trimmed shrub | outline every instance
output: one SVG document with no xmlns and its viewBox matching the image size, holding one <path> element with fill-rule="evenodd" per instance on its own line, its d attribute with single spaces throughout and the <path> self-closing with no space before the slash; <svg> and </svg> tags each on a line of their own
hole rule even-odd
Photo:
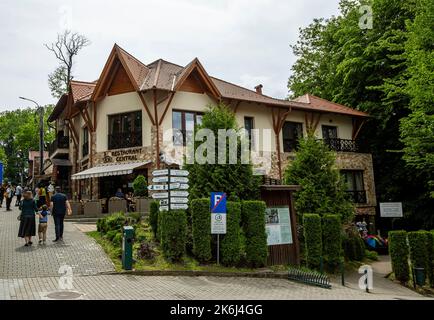
<svg viewBox="0 0 434 320">
<path fill-rule="evenodd" d="M 193 254 L 200 262 L 206 262 L 212 258 L 210 225 L 211 225 L 210 203 L 209 199 L 196 199 L 191 202 L 192 226 Z"/>
<path fill-rule="evenodd" d="M 320 267 L 322 256 L 322 240 L 321 219 L 318 214 L 304 214 L 303 217 L 304 234 L 305 242 L 306 255 L 307 266 L 312 269 L 319 269 Z"/>
<path fill-rule="evenodd" d="M 156 238 L 161 244 L 162 238 L 162 231 L 164 227 L 163 224 L 162 220 L 164 212 L 165 211 L 158 211 L 157 218 Z"/>
<path fill-rule="evenodd" d="M 428 240 L 429 260 L 429 268 L 430 272 L 428 274 L 430 286 L 434 288 L 434 230 L 432 230 L 427 234 Z"/>
<path fill-rule="evenodd" d="M 140 197 L 144 197 L 148 195 L 147 183 L 146 178 L 142 175 L 138 175 L 133 182 L 132 186 L 134 191 L 134 195 Z"/>
<path fill-rule="evenodd" d="M 357 237 L 354 237 L 355 255 L 355 260 L 358 261 L 362 261 L 364 258 L 366 249 L 364 240 L 359 236 L 355 236 Z"/>
<path fill-rule="evenodd" d="M 159 216 L 162 216 L 160 220 L 162 226 L 161 235 L 161 244 L 164 256 L 171 261 L 179 261 L 183 256 L 185 252 L 186 246 L 186 235 L 187 221 L 186 212 L 183 210 L 172 210 L 160 212 Z"/>
<path fill-rule="evenodd" d="M 410 252 L 410 260 L 413 268 L 424 268 L 426 277 L 428 277 L 430 272 L 429 268 L 430 262 L 429 264 L 429 259 L 430 251 L 428 247 L 429 241 L 429 231 L 415 231 L 408 233 L 408 241 Z"/>
<path fill-rule="evenodd" d="M 122 227 L 125 226 L 127 219 L 124 213 L 122 212 L 118 212 L 120 213 L 115 213 L 105 218 L 105 232 L 109 232 L 110 231 L 115 230 L 117 231 L 122 230 Z"/>
<path fill-rule="evenodd" d="M 408 260 L 409 252 L 407 244 L 407 233 L 402 230 L 400 231 L 390 231 L 388 235 L 389 243 L 389 253 L 391 258 L 392 268 L 396 279 L 402 282 L 407 282 L 409 279 L 409 269 Z"/>
<path fill-rule="evenodd" d="M 267 241 L 267 236 L 265 228 L 265 212 L 266 206 L 264 201 L 242 201 L 242 222 L 245 240 L 245 250 L 247 263 L 254 267 L 260 267 L 266 264 L 268 252 Z"/>
<path fill-rule="evenodd" d="M 329 270 L 332 272 L 336 271 L 339 264 L 341 258 L 342 244 L 341 231 L 342 233 L 341 221 L 339 216 L 335 214 L 328 214 L 323 216 L 322 221 L 323 247 L 324 262 L 325 262 Z"/>
<path fill-rule="evenodd" d="M 350 261 L 354 261 L 356 256 L 354 241 L 354 237 L 351 237 L 347 235 L 346 234 L 343 238 L 343 246 L 344 256 L 346 260 Z"/>
<path fill-rule="evenodd" d="M 240 230 L 241 208 L 241 204 L 238 202 L 227 201 L 227 215 L 226 219 L 227 227 L 227 232 L 224 236 L 220 244 L 221 261 L 225 265 L 235 265 L 239 262 L 240 258 L 241 244 Z"/>
<path fill-rule="evenodd" d="M 150 208 L 149 223 L 150 225 L 155 238 L 157 238 L 158 222 L 159 208 L 159 204 L 157 201 L 153 201 L 152 203 L 151 201 Z"/>
</svg>

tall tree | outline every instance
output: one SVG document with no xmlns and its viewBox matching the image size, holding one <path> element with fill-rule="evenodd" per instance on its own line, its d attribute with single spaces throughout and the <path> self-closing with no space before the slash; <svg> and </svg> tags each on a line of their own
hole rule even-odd
<svg viewBox="0 0 434 320">
<path fill-rule="evenodd" d="M 53 97 L 58 98 L 68 91 L 67 90 L 69 83 L 72 79 L 72 73 L 75 61 L 75 58 L 82 49 L 90 44 L 90 42 L 85 36 L 78 33 L 74 33 L 69 30 L 66 30 L 57 36 L 57 41 L 49 45 L 45 44 L 46 48 L 52 52 L 53 52 L 60 64 L 48 77 L 49 87 Z"/>
<path fill-rule="evenodd" d="M 318 141 L 313 135 L 309 135 L 307 138 L 300 140 L 300 145 L 296 153 L 295 160 L 286 168 L 284 178 L 286 184 L 302 185 L 302 189 L 295 194 L 295 206 L 299 215 L 307 214 L 318 214 L 322 216 L 326 214 L 336 214 L 340 215 L 343 221 L 350 221 L 354 215 L 354 206 L 348 198 L 345 192 L 345 188 L 339 176 L 339 171 L 335 166 L 336 156 L 322 141 Z M 302 216 L 298 221 L 303 221 Z"/>
<path fill-rule="evenodd" d="M 410 76 L 407 72 L 406 46 L 408 35 L 406 27 L 408 21 L 414 21 L 417 0 L 398 1 L 394 0 L 341 0 L 340 5 L 340 15 L 327 19 L 318 19 L 300 32 L 300 39 L 292 48 L 298 59 L 292 68 L 292 73 L 287 84 L 294 97 L 308 92 L 339 103 L 367 112 L 371 115 L 360 135 L 359 142 L 373 154 L 377 196 L 379 201 L 403 201 L 406 216 L 420 217 L 412 222 L 415 228 L 423 224 L 432 203 L 426 196 L 426 182 L 427 176 L 408 167 L 402 156 L 403 144 L 400 140 L 400 120 L 406 117 L 410 112 L 409 106 L 411 97 L 405 88 L 407 80 Z M 373 14 L 373 29 L 360 29 L 359 24 L 361 17 L 359 9 L 362 4 L 371 5 Z"/>
<path fill-rule="evenodd" d="M 219 129 L 231 130 L 230 129 L 238 130 L 236 119 L 234 114 L 229 108 L 222 104 L 215 106 L 210 106 L 209 110 L 202 116 L 202 124 L 195 130 L 204 129 L 209 129 L 214 133 L 215 141 L 215 153 L 213 156 L 214 164 L 208 163 L 200 164 L 195 156 L 194 163 L 185 166 L 190 173 L 189 177 L 190 195 L 191 199 L 202 198 L 208 198 L 211 191 L 221 191 L 226 192 L 230 200 L 240 200 L 257 199 L 259 195 L 259 177 L 253 175 L 253 166 L 250 164 L 243 164 L 240 157 L 241 151 L 241 137 L 238 137 L 236 143 L 237 152 L 236 163 L 232 164 L 229 161 L 230 154 L 229 151 L 230 142 L 227 138 L 222 145 L 226 150 L 226 164 L 219 164 L 218 157 L 219 144 L 218 143 L 218 133 Z M 196 153 L 202 142 L 195 142 L 194 149 Z M 208 154 L 208 150 L 203 153 Z"/>
<path fill-rule="evenodd" d="M 39 146 L 39 126 L 38 122 L 39 116 L 35 108 L 29 108 L 25 109 L 20 109 L 12 111 L 7 111 L 0 113 L 0 156 L 3 154 L 6 161 L 4 172 L 4 176 L 13 182 L 18 182 L 21 174 L 26 171 L 28 162 L 28 154 L 29 150 L 34 150 L 35 146 Z M 53 130 L 49 127 L 45 125 L 45 141 L 47 144 L 53 141 L 54 135 Z M 46 122 L 54 107 L 50 105 L 45 107 L 44 117 Z"/>
</svg>

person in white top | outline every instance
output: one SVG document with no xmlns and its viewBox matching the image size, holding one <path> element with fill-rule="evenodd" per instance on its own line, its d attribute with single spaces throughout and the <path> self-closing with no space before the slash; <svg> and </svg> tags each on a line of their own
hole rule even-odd
<svg viewBox="0 0 434 320">
<path fill-rule="evenodd" d="M 18 184 L 15 191 L 16 199 L 16 201 L 15 206 L 19 206 L 21 202 L 21 198 L 23 193 L 23 190 L 20 184 Z"/>
<path fill-rule="evenodd" d="M 52 196 L 55 190 L 55 189 L 53 181 L 51 181 L 48 186 L 47 189 L 48 195 L 48 199 L 47 203 L 50 203 L 51 199 Z"/>
</svg>

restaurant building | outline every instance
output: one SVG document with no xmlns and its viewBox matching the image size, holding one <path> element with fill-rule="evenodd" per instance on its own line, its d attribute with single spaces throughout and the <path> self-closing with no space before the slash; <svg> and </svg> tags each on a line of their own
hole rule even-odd
<svg viewBox="0 0 434 320">
<path fill-rule="evenodd" d="M 185 135 L 201 122 L 202 115 L 210 104 L 224 103 L 232 109 L 236 116 L 239 125 L 249 132 L 253 129 L 271 129 L 271 169 L 263 175 L 265 179 L 281 180 L 286 166 L 294 159 L 294 150 L 297 145 L 297 140 L 311 131 L 320 139 L 324 140 L 337 155 L 337 165 L 345 179 L 348 190 L 357 206 L 357 213 L 364 216 L 375 216 L 376 198 L 371 154 L 360 152 L 357 142 L 357 137 L 368 114 L 307 94 L 291 101 L 272 98 L 262 93 L 262 84 L 251 90 L 209 75 L 199 60 L 195 58 L 185 67 L 160 59 L 148 64 L 143 63 L 115 44 L 97 81 L 88 82 L 71 80 L 68 92 L 60 98 L 48 121 L 55 122 L 57 135 L 49 151 L 51 162 L 56 165 L 52 180 L 60 180 L 73 198 L 86 200 L 112 197 L 118 187 L 127 192 L 138 173 L 149 177 L 153 169 L 166 167 L 167 163 L 162 163 L 159 156 L 167 143 L 162 134 L 173 127 Z M 177 140 L 177 144 L 185 144 L 185 139 Z M 176 160 L 172 165 L 177 166 Z"/>
</svg>

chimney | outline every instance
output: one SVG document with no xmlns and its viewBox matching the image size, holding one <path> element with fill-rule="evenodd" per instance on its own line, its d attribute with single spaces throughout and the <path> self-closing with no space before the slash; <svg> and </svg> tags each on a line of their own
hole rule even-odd
<svg viewBox="0 0 434 320">
<path fill-rule="evenodd" d="M 263 86 L 264 85 L 260 84 L 255 87 L 256 93 L 263 95 L 262 94 L 262 90 Z"/>
</svg>

